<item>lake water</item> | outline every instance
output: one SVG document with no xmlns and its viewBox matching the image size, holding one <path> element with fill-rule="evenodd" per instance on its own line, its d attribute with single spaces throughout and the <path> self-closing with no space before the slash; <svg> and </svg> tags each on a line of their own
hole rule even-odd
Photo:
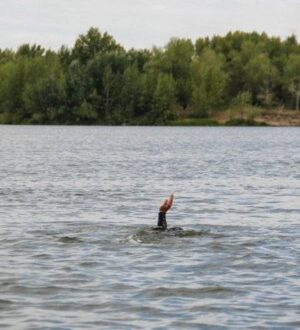
<svg viewBox="0 0 300 330">
<path fill-rule="evenodd" d="M 80 127 L 0 126 L 0 327 L 10 329 L 234 329 L 248 328 L 295 329 L 300 328 L 300 128 L 102 127 Z M 168 226 L 182 226 L 183 232 L 153 232 L 149 227 L 156 224 L 159 205 L 173 190 L 175 194 L 174 206 L 167 215 Z"/>
</svg>

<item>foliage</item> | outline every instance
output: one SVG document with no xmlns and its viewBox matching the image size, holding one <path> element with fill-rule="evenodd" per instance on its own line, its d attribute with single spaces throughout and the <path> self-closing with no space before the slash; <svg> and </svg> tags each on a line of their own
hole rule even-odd
<svg viewBox="0 0 300 330">
<path fill-rule="evenodd" d="M 175 120 L 170 122 L 170 125 L 175 126 L 219 126 L 218 121 L 208 118 L 185 118 L 187 119 L 183 119 Z"/>
<path fill-rule="evenodd" d="M 164 123 L 171 119 L 175 119 L 173 118 L 176 117 L 174 108 L 175 106 L 175 82 L 172 76 L 167 74 L 160 74 L 158 77 L 153 100 L 153 112 L 154 122 L 159 122 Z"/>
<path fill-rule="evenodd" d="M 286 90 L 290 93 L 290 95 L 295 97 L 295 102 L 296 110 L 299 110 L 300 92 L 300 54 L 293 54 L 289 56 L 289 57 L 286 65 L 284 74 L 285 78 L 285 86 Z"/>
<path fill-rule="evenodd" d="M 184 39 L 172 38 L 165 48 L 165 51 L 164 55 L 169 68 L 169 72 L 175 80 L 175 84 L 177 99 L 178 103 L 184 108 L 186 108 L 191 100 L 191 71 L 190 66 L 194 52 L 194 45 L 190 39 Z"/>
<path fill-rule="evenodd" d="M 232 102 L 231 106 L 229 110 L 230 120 L 232 122 L 236 121 L 237 122 L 253 122 L 257 116 L 259 116 L 261 112 L 259 108 L 252 105 L 252 97 L 250 91 L 245 91 L 247 92 L 240 92 L 232 101 Z"/>
<path fill-rule="evenodd" d="M 97 28 L 90 28 L 87 33 L 79 36 L 72 48 L 62 47 L 56 52 L 45 49 L 39 45 L 22 44 L 16 51 L 8 49 L 0 49 L 0 123 L 28 123 L 39 124 L 50 123 L 83 124 L 184 124 L 215 124 L 215 120 L 206 117 L 214 117 L 219 109 L 229 109 L 230 122 L 234 124 L 253 123 L 260 112 L 260 107 L 267 108 L 275 107 L 300 109 L 300 47 L 295 36 L 290 36 L 286 40 L 257 33 L 230 32 L 225 37 L 199 38 L 194 43 L 189 39 L 172 38 L 165 47 L 139 50 L 132 49 L 126 50 L 109 34 L 100 32 Z"/>
<path fill-rule="evenodd" d="M 72 56 L 74 59 L 78 59 L 85 63 L 90 59 L 91 59 L 97 54 L 105 53 L 115 51 L 121 51 L 124 49 L 119 45 L 117 44 L 113 37 L 106 33 L 102 34 L 97 28 L 90 28 L 86 35 L 80 35 L 76 41 L 73 49 Z"/>
<path fill-rule="evenodd" d="M 273 94 L 274 88 L 277 85 L 279 76 L 278 71 L 274 65 L 272 65 L 270 58 L 264 54 L 258 54 L 251 58 L 248 62 L 245 67 L 245 76 L 246 86 L 252 93 L 253 99 L 263 105 L 269 106 L 273 106 L 274 92 Z"/>
<path fill-rule="evenodd" d="M 194 57 L 191 65 L 192 71 L 192 101 L 195 117 L 207 117 L 213 108 L 219 106 L 223 103 L 223 98 L 227 82 L 227 76 L 223 69 L 223 63 L 221 58 L 211 49 L 205 49 L 201 55 Z"/>
</svg>

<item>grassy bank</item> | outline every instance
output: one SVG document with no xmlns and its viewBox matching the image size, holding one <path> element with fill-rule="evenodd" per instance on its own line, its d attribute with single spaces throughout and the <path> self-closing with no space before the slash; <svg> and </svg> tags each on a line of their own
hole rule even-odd
<svg viewBox="0 0 300 330">
<path fill-rule="evenodd" d="M 231 110 L 222 111 L 218 111 L 213 115 L 207 118 L 197 118 L 179 115 L 179 119 L 167 121 L 161 121 L 155 122 L 146 118 L 140 117 L 142 118 L 127 121 L 129 122 L 115 121 L 97 121 L 93 120 L 89 121 L 78 121 L 74 122 L 70 121 L 36 121 L 20 119 L 21 120 L 13 120 L 14 118 L 9 118 L 3 114 L 0 114 L 0 124 L 27 125 L 84 125 L 123 126 L 121 125 L 130 126 L 157 126 L 155 125 L 164 126 L 268 126 L 275 127 L 279 126 L 292 127 L 300 126 L 300 111 L 283 109 L 260 109 L 256 116 L 249 116 L 245 115 L 233 116 Z"/>
<path fill-rule="evenodd" d="M 208 118 L 183 118 L 185 119 L 180 119 L 172 121 L 168 123 L 171 126 L 218 126 L 220 125 L 218 121 L 214 119 Z"/>
<path fill-rule="evenodd" d="M 169 122 L 168 125 L 173 126 L 275 126 L 300 126 L 300 111 L 281 109 L 260 109 L 256 116 L 249 116 L 251 117 L 243 116 L 233 116 L 231 110 L 217 112 L 216 114 L 208 118 L 182 118 Z"/>
</svg>

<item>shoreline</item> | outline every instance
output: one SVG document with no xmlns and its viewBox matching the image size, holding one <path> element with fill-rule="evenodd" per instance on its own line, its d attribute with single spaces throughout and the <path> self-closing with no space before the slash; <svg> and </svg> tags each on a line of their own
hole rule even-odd
<svg viewBox="0 0 300 330">
<path fill-rule="evenodd" d="M 177 126 L 188 127 L 198 126 L 201 127 L 300 127 L 300 111 L 280 109 L 263 109 L 259 115 L 252 119 L 234 118 L 230 118 L 229 110 L 216 112 L 216 114 L 207 118 L 182 117 L 178 119 L 169 121 L 156 123 L 148 123 L 141 120 L 137 120 L 126 123 L 92 122 L 89 123 L 85 122 L 79 122 L 75 123 L 69 122 L 62 123 L 56 122 L 32 123 L 26 121 L 17 123 L 0 123 L 0 125 L 35 126 L 143 126 L 148 127 L 152 126 L 173 127 Z"/>
<path fill-rule="evenodd" d="M 262 109 L 260 114 L 253 119 L 235 118 L 230 118 L 229 111 L 220 111 L 216 113 L 216 115 L 203 119 L 199 118 L 194 118 L 188 117 L 176 120 L 171 123 L 171 126 L 221 126 L 229 127 L 227 126 L 264 127 L 300 127 L 300 111 L 293 110 L 279 109 Z"/>
</svg>

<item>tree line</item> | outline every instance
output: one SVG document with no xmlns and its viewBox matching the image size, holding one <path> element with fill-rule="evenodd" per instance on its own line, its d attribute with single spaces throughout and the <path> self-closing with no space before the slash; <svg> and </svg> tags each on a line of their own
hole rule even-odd
<svg viewBox="0 0 300 330">
<path fill-rule="evenodd" d="M 193 42 L 189 39 L 172 38 L 165 47 L 139 50 L 133 49 L 125 50 L 109 33 L 102 33 L 96 28 L 90 28 L 87 33 L 78 37 L 73 48 L 62 46 L 58 51 L 48 50 L 39 45 L 23 44 L 15 51 L 8 49 L 0 49 L 0 123 L 55 124 L 164 124 L 179 118 L 208 118 L 217 112 L 244 106 L 270 108 L 279 107 L 299 110 L 300 88 L 300 47 L 295 36 L 291 36 L 283 40 L 279 38 L 257 33 L 232 32 L 224 36 L 200 38 Z"/>
</svg>

